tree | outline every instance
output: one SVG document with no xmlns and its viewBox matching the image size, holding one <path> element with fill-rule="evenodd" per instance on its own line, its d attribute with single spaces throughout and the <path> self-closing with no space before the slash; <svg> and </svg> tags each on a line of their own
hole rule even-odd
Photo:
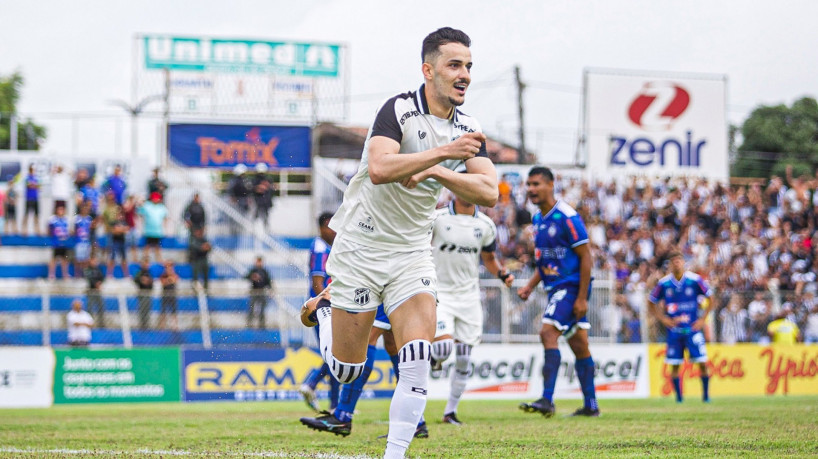
<svg viewBox="0 0 818 459">
<path fill-rule="evenodd" d="M 23 76 L 17 71 L 9 76 L 0 76 L 0 150 L 11 148 L 11 124 L 12 116 L 17 116 L 17 104 L 19 100 L 24 80 Z M 17 127 L 17 144 L 20 149 L 33 150 L 38 150 L 48 134 L 46 128 L 36 124 L 30 119 L 23 120 L 18 118 Z"/>
<path fill-rule="evenodd" d="M 818 102 L 812 97 L 804 97 L 794 102 L 790 108 L 783 104 L 772 106 L 758 106 L 741 126 L 742 144 L 738 149 L 736 162 L 732 166 L 731 175 L 741 177 L 768 177 L 772 175 L 783 176 L 788 165 L 792 166 L 794 175 L 811 175 L 818 165 Z"/>
</svg>

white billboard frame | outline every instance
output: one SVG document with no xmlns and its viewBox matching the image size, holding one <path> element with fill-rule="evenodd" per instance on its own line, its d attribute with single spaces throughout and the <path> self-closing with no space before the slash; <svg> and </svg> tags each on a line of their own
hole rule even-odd
<svg viewBox="0 0 818 459">
<path fill-rule="evenodd" d="M 727 106 L 727 75 L 721 74 L 673 72 L 598 68 L 586 68 L 583 73 L 583 93 L 580 146 L 577 161 L 585 170 L 588 179 L 616 179 L 635 176 L 650 177 L 700 177 L 724 183 L 729 180 L 729 166 Z M 595 97 L 599 86 L 617 84 L 635 86 L 618 94 Z M 697 95 L 701 92 L 722 92 L 717 105 L 711 103 L 701 104 Z M 607 126 L 598 126 L 600 117 L 621 117 Z M 635 115 L 639 117 L 639 125 L 629 118 L 638 103 Z M 653 103 L 644 93 L 652 91 L 657 104 Z M 683 85 L 695 87 L 694 98 Z M 643 126 L 641 116 L 653 122 Z M 671 98 L 667 93 L 672 87 L 676 91 Z M 648 81 L 657 83 L 652 89 Z M 664 116 L 664 124 L 656 120 Z M 604 79 L 619 80 L 616 84 Z M 596 106 L 608 104 L 603 109 Z"/>
</svg>

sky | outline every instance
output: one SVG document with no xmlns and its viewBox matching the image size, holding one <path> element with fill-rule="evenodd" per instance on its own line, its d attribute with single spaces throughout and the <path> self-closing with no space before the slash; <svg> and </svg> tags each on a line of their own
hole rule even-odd
<svg viewBox="0 0 818 459">
<path fill-rule="evenodd" d="M 192 1 L 54 1 L 0 0 L 0 75 L 20 70 L 26 79 L 18 112 L 50 128 L 50 137 L 43 149 L 56 154 L 126 154 L 129 150 L 129 125 L 124 111 L 111 103 L 112 99 L 131 102 L 132 52 L 135 34 L 157 34 L 338 43 L 349 49 L 349 124 L 368 126 L 379 103 L 389 96 L 417 88 L 422 81 L 419 56 L 422 37 L 441 26 L 460 28 L 472 37 L 473 79 L 462 111 L 478 118 L 487 134 L 513 143 L 517 124 L 516 88 L 513 82 L 513 68 L 518 65 L 527 87 L 524 100 L 527 143 L 545 164 L 574 157 L 579 126 L 583 70 L 589 68 L 610 68 L 727 75 L 727 121 L 739 125 L 758 104 L 789 104 L 802 96 L 816 96 L 818 67 L 816 56 L 818 1 L 777 2 L 744 0 L 706 1 L 622 0 L 561 1 L 448 1 L 280 0 Z M 158 146 L 156 120 L 145 119 L 138 126 L 138 151 L 152 159 Z"/>
</svg>

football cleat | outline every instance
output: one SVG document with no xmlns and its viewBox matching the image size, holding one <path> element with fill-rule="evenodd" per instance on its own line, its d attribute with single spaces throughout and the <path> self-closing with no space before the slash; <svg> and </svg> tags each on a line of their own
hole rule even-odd
<svg viewBox="0 0 818 459">
<path fill-rule="evenodd" d="M 299 389 L 299 393 L 302 395 L 305 402 L 312 410 L 316 412 L 320 412 L 318 401 L 317 397 L 314 390 L 304 383 Z"/>
<path fill-rule="evenodd" d="M 429 433 L 428 431 L 427 424 L 424 422 L 417 426 L 416 430 L 414 434 L 414 438 L 424 438 L 424 439 L 429 437 Z"/>
<path fill-rule="evenodd" d="M 318 295 L 320 296 L 311 298 L 302 305 L 300 313 L 300 319 L 303 325 L 307 327 L 314 327 L 318 324 L 317 313 L 318 308 L 329 307 L 331 306 L 330 301 L 326 299 L 323 295 Z"/>
<path fill-rule="evenodd" d="M 588 407 L 582 407 L 573 412 L 570 416 L 577 416 L 596 417 L 600 416 L 600 409 L 592 409 Z"/>
<path fill-rule="evenodd" d="M 457 417 L 455 412 L 445 413 L 441 422 L 446 423 L 454 425 L 462 425 L 462 423 Z"/>
<path fill-rule="evenodd" d="M 300 418 L 300 422 L 309 428 L 320 431 L 330 432 L 336 435 L 347 436 L 351 433 L 352 423 L 351 421 L 343 422 L 336 418 L 333 414 L 326 411 L 322 411 L 320 416 L 313 418 Z"/>
<path fill-rule="evenodd" d="M 522 410 L 529 413 L 533 413 L 537 412 L 542 414 L 545 417 L 552 417 L 555 413 L 555 407 L 553 403 L 545 398 L 541 398 L 531 403 L 521 403 L 518 407 Z"/>
</svg>

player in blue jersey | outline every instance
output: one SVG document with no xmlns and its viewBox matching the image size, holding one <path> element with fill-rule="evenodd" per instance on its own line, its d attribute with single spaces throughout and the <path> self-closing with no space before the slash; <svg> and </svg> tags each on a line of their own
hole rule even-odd
<svg viewBox="0 0 818 459">
<path fill-rule="evenodd" d="M 319 236 L 313 240 L 310 249 L 310 297 L 316 297 L 331 281 L 326 271 L 326 264 L 336 235 L 335 231 L 328 227 L 333 214 L 329 213 L 323 213 L 318 217 Z M 322 379 L 330 374 L 329 366 L 325 362 L 321 367 L 312 370 L 301 386 L 299 390 L 308 406 L 317 412 L 320 411 L 315 390 L 316 386 Z M 340 388 L 340 383 L 330 375 L 329 379 L 330 391 L 330 411 L 337 407 Z M 315 326 L 316 337 L 319 337 L 319 327 Z"/>
<path fill-rule="evenodd" d="M 671 366 L 671 378 L 677 402 L 682 402 L 682 390 L 679 375 L 679 367 L 684 361 L 684 349 L 688 350 L 691 361 L 699 364 L 701 374 L 703 402 L 709 402 L 709 377 L 705 339 L 702 329 L 713 305 L 711 299 L 712 291 L 708 285 L 699 275 L 685 270 L 684 258 L 680 252 L 671 252 L 667 257 L 671 273 L 659 280 L 649 296 L 649 307 L 658 320 L 667 328 L 667 346 L 665 362 Z M 708 300 L 705 309 L 699 308 L 703 298 Z M 660 301 L 665 303 L 663 309 L 658 306 Z"/>
<path fill-rule="evenodd" d="M 533 227 L 535 231 L 535 254 L 537 270 L 526 285 L 517 291 L 521 299 L 527 300 L 540 280 L 548 294 L 548 303 L 542 319 L 540 338 L 544 348 L 544 364 L 543 368 L 544 386 L 542 397 L 534 402 L 521 404 L 520 408 L 527 412 L 538 412 L 549 418 L 555 414 L 553 395 L 561 360 L 558 342 L 560 335 L 565 337 L 576 358 L 575 367 L 584 398 L 584 406 L 574 411 L 573 416 L 599 416 L 594 384 L 594 363 L 589 349 L 587 331 L 590 327 L 586 317 L 591 285 L 591 256 L 584 222 L 575 209 L 554 197 L 554 176 L 550 169 L 538 166 L 531 169 L 527 180 L 528 196 L 532 203 L 539 207 L 539 211 L 533 218 Z"/>
</svg>

